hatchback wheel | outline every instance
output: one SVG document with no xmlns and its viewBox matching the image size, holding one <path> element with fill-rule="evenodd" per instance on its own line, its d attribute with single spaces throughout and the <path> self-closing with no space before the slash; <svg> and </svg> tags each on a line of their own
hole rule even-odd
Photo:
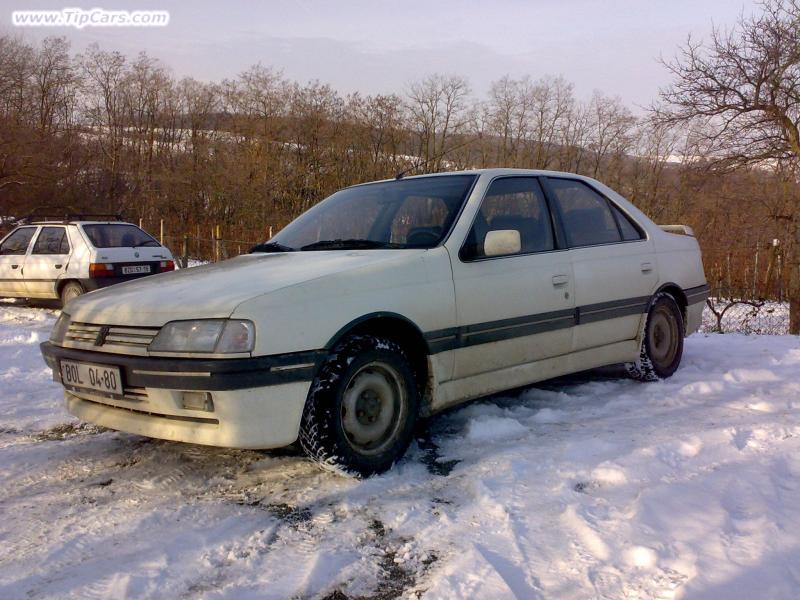
<svg viewBox="0 0 800 600">
<path fill-rule="evenodd" d="M 333 350 L 327 361 L 322 365 L 309 393 L 301 425 L 300 444 L 309 456 L 323 465 L 359 475 L 367 476 L 387 470 L 404 454 L 411 440 L 417 414 L 419 391 L 408 356 L 401 346 L 392 340 L 370 335 L 360 335 L 347 338 Z"/>
<path fill-rule="evenodd" d="M 652 381 L 669 377 L 678 369 L 682 356 L 684 333 L 684 326 L 683 317 L 679 307 L 671 295 L 663 293 L 656 296 L 649 309 L 641 346 L 640 355 L 637 361 L 626 365 L 629 373 L 633 378 L 645 381 Z"/>
<path fill-rule="evenodd" d="M 83 286 L 77 281 L 71 281 L 66 284 L 61 291 L 61 296 L 62 306 L 66 305 L 69 301 L 85 293 Z"/>
</svg>

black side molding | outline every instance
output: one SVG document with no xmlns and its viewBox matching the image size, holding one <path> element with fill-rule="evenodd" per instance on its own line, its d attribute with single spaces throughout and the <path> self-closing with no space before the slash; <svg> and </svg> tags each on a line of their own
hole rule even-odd
<svg viewBox="0 0 800 600">
<path fill-rule="evenodd" d="M 48 366 L 57 371 L 61 360 L 71 360 L 120 367 L 125 387 L 149 387 L 166 389 L 216 391 L 260 387 L 312 380 L 317 367 L 327 353 L 323 351 L 309 351 L 249 358 L 221 359 L 142 357 L 90 351 L 56 346 L 49 342 L 44 342 L 39 347 Z"/>
<path fill-rule="evenodd" d="M 686 295 L 688 306 L 696 303 L 703 302 L 709 297 L 710 287 L 706 284 L 700 286 L 684 289 L 684 294 Z"/>
</svg>

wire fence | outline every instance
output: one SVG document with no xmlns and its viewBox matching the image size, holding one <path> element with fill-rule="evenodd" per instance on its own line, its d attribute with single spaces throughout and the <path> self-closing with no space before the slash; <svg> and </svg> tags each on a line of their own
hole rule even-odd
<svg viewBox="0 0 800 600">
<path fill-rule="evenodd" d="M 704 244 L 702 249 L 705 274 L 712 293 L 704 309 L 701 332 L 783 335 L 789 331 L 788 274 L 785 265 L 784 249 L 779 240 L 763 240 L 733 248 Z M 272 237 L 272 228 L 268 227 L 261 231 L 220 227 L 195 227 L 193 233 L 175 234 L 168 232 L 163 221 L 156 225 L 160 239 L 173 253 L 181 267 L 207 262 L 224 260 L 247 252 L 255 245 Z M 231 231 L 234 235 L 222 235 Z M 202 233 L 207 228 L 208 234 Z"/>
<path fill-rule="evenodd" d="M 154 223 L 139 220 L 139 226 L 155 237 L 170 250 L 180 266 L 184 268 L 193 262 L 217 262 L 249 252 L 252 247 L 269 239 L 273 234 L 273 228 L 269 226 L 262 228 L 226 227 L 219 225 L 204 226 L 196 225 L 188 228 L 178 227 L 164 220 Z"/>
<path fill-rule="evenodd" d="M 766 240 L 734 248 L 702 245 L 704 269 L 711 291 L 703 315 L 701 332 L 781 335 L 789 332 L 788 275 L 783 247 L 779 240 Z M 273 237 L 272 227 L 258 228 L 224 228 L 220 225 L 191 227 L 191 231 L 176 233 L 174 225 L 163 220 L 155 223 L 140 222 L 140 226 L 148 231 L 170 250 L 181 268 L 209 262 L 220 261 L 246 253 L 255 245 Z M 0 220 L 0 237 L 15 227 L 13 222 Z"/>
<path fill-rule="evenodd" d="M 703 316 L 702 331 L 707 332 L 782 335 L 789 332 L 788 271 L 786 264 L 784 246 L 777 240 L 767 240 L 732 248 L 705 244 L 702 249 L 705 274 L 711 290 Z"/>
<path fill-rule="evenodd" d="M 789 331 L 789 302 L 775 302 L 759 300 L 750 301 L 746 300 L 721 299 L 712 297 L 707 301 L 702 320 L 701 332 L 708 333 L 735 333 L 769 335 L 786 335 Z"/>
<path fill-rule="evenodd" d="M 788 274 L 785 264 L 784 248 L 777 239 L 766 242 L 739 246 L 735 248 L 721 247 L 705 244 L 701 247 L 706 278 L 712 290 L 712 295 L 719 298 L 754 300 L 769 300 L 781 302 L 785 300 L 788 287 Z"/>
</svg>

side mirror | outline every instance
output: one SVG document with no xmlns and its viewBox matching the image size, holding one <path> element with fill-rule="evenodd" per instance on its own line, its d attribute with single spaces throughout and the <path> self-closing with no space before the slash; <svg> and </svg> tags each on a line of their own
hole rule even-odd
<svg viewBox="0 0 800 600">
<path fill-rule="evenodd" d="M 516 254 L 521 251 L 521 240 L 519 230 L 495 230 L 487 233 L 484 242 L 484 252 L 485 256 L 496 256 Z"/>
</svg>

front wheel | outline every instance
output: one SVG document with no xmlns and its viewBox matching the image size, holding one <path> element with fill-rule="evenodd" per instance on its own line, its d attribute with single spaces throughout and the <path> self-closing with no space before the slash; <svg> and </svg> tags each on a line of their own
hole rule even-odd
<svg viewBox="0 0 800 600">
<path fill-rule="evenodd" d="M 363 476 L 367 476 L 387 470 L 404 454 L 411 440 L 418 410 L 419 394 L 416 380 L 409 358 L 403 348 L 391 339 L 369 335 L 356 335 L 348 338 L 336 346 L 316 377 L 308 396 L 302 420 L 299 440 L 306 454 L 324 466 Z"/>
<path fill-rule="evenodd" d="M 672 296 L 662 292 L 656 296 L 650 306 L 643 334 L 639 359 L 635 362 L 626 364 L 628 372 L 634 379 L 645 381 L 653 381 L 670 377 L 677 369 L 681 361 L 683 348 L 684 332 L 684 323 L 682 314 L 678 305 Z"/>
</svg>

